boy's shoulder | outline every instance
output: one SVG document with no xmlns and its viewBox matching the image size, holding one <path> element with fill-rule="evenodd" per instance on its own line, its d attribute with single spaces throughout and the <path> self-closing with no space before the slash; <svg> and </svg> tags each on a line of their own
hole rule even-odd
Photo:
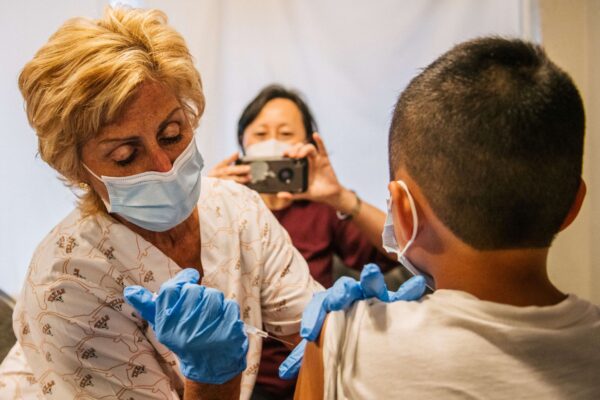
<svg viewBox="0 0 600 400">
<path fill-rule="evenodd" d="M 330 319 L 330 326 L 335 326 L 336 322 L 345 325 L 361 325 L 354 328 L 367 329 L 371 327 L 379 330 L 378 324 L 384 320 L 387 329 L 403 329 L 407 330 L 428 329 L 434 326 L 442 327 L 460 320 L 465 321 L 463 327 L 492 326 L 519 329 L 571 329 L 578 326 L 600 324 L 600 307 L 573 294 L 569 294 L 563 301 L 551 306 L 528 306 L 522 307 L 481 300 L 471 294 L 456 290 L 441 289 L 425 296 L 420 301 L 384 303 L 374 299 L 356 303 L 352 309 L 345 313 L 336 313 L 336 317 Z"/>
<path fill-rule="evenodd" d="M 545 307 L 519 307 L 483 301 L 465 292 L 449 290 L 439 290 L 417 302 L 383 303 L 371 300 L 359 302 L 346 312 L 330 313 L 322 339 L 324 371 L 325 393 L 330 394 L 343 390 L 346 398 L 378 398 L 403 396 L 452 398 L 447 387 L 436 387 L 435 382 L 445 382 L 485 398 L 490 386 L 498 385 L 499 398 L 507 398 L 514 394 L 512 384 L 528 374 L 533 366 L 543 364 L 546 373 L 555 378 L 551 386 L 533 378 L 521 383 L 521 388 L 537 394 L 534 398 L 557 398 L 554 394 L 561 390 L 573 394 L 579 390 L 600 391 L 600 383 L 596 384 L 589 371 L 600 369 L 600 352 L 590 352 L 589 348 L 600 348 L 600 307 L 571 295 L 556 305 Z M 568 379 L 570 383 L 564 383 L 565 365 L 569 366 Z M 384 382 L 396 382 L 392 388 Z"/>
<path fill-rule="evenodd" d="M 358 302 L 347 311 L 332 312 L 327 319 L 327 329 L 323 336 L 324 359 L 336 359 L 339 354 L 367 350 L 374 358 L 381 354 L 399 352 L 405 355 L 414 354 L 418 357 L 419 349 L 424 351 L 432 344 L 442 340 L 446 354 L 460 353 L 466 342 L 481 346 L 483 350 L 495 352 L 496 348 L 520 346 L 540 340 L 541 347 L 546 337 L 553 337 L 554 344 L 568 346 L 570 340 L 594 341 L 600 347 L 600 307 L 571 294 L 563 301 L 555 305 L 542 307 L 534 306 L 520 307 L 480 300 L 469 293 L 453 290 L 438 290 L 418 301 L 386 303 L 373 299 Z M 390 341 L 397 344 L 389 348 Z M 496 342 L 500 336 L 502 341 Z"/>
</svg>

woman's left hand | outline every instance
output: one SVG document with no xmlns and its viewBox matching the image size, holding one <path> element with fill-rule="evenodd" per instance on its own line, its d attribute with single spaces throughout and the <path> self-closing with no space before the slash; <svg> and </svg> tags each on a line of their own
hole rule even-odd
<svg viewBox="0 0 600 400">
<path fill-rule="evenodd" d="M 426 290 L 426 282 L 422 276 L 415 276 L 403 283 L 397 291 L 393 292 L 388 290 L 382 273 L 376 264 L 367 264 L 361 272 L 360 282 L 348 277 L 342 277 L 337 280 L 332 287 L 324 291 L 316 293 L 310 302 L 304 310 L 301 323 L 300 336 L 304 338 L 300 343 L 281 364 L 279 368 L 279 376 L 283 379 L 290 379 L 296 377 L 301 365 L 307 340 L 314 341 L 319 337 L 323 324 L 328 313 L 334 311 L 347 310 L 357 301 L 372 298 L 376 298 L 385 303 L 391 303 L 399 301 L 415 301 L 421 298 Z"/>
<path fill-rule="evenodd" d="M 316 146 L 312 144 L 297 144 L 284 152 L 284 156 L 297 159 L 306 157 L 309 163 L 308 178 L 308 187 L 306 192 L 294 194 L 287 192 L 280 192 L 276 195 L 280 198 L 295 200 L 305 199 L 328 204 L 337 209 L 340 198 L 345 189 L 339 182 L 329 159 L 328 154 L 322 139 L 319 134 L 315 132 L 313 136 Z"/>
</svg>

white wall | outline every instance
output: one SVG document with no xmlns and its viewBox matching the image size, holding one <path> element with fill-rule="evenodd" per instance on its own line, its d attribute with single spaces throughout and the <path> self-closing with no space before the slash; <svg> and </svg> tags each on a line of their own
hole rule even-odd
<svg viewBox="0 0 600 400">
<path fill-rule="evenodd" d="M 381 207 L 385 205 L 387 178 L 386 139 L 391 110 L 398 95 L 412 76 L 455 43 L 472 37 L 491 33 L 520 36 L 533 34 L 531 2 L 526 0 L 381 0 L 375 1 L 319 0 L 195 0 L 183 1 L 149 0 L 141 3 L 166 10 L 172 23 L 185 37 L 202 74 L 207 100 L 207 108 L 199 132 L 199 145 L 209 167 L 236 149 L 235 125 L 242 107 L 263 85 L 275 81 L 298 88 L 304 92 L 315 114 L 339 177 L 344 184 L 356 190 L 363 198 Z M 0 288 L 12 293 L 19 291 L 33 249 L 46 233 L 73 207 L 73 197 L 57 180 L 54 173 L 35 157 L 36 143 L 34 134 L 28 126 L 16 82 L 19 70 L 63 20 L 73 16 L 97 17 L 105 1 L 95 0 L 48 1 L 38 0 L 0 2 L 0 120 L 3 126 L 0 165 L 1 191 L 0 206 Z"/>
<path fill-rule="evenodd" d="M 22 99 L 17 86 L 17 78 L 20 70 L 48 38 L 67 17 L 81 15 L 97 15 L 99 8 L 96 0 L 26 1 L 9 1 L 1 0 L 0 5 L 0 126 L 0 185 L 0 288 L 10 293 L 15 293 L 20 289 L 33 249 L 45 235 L 73 206 L 73 196 L 56 178 L 56 174 L 36 156 L 37 144 L 35 135 L 27 122 Z"/>
<path fill-rule="evenodd" d="M 576 293 L 600 305 L 600 249 L 598 245 L 600 236 L 600 116 L 597 111 L 600 106 L 600 77 L 594 67 L 600 65 L 600 2 L 596 0 L 573 0 L 568 2 L 561 0 L 541 0 L 540 4 L 543 44 L 550 57 L 559 65 L 570 74 L 579 88 L 586 107 L 586 140 L 584 152 L 584 179 L 588 185 L 587 197 L 578 217 L 573 224 L 558 236 L 550 253 L 549 266 L 550 277 L 564 290 Z"/>
</svg>

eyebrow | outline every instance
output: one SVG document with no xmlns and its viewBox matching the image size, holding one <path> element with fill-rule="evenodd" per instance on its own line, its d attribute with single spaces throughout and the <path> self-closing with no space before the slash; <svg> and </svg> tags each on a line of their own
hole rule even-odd
<svg viewBox="0 0 600 400">
<path fill-rule="evenodd" d="M 139 140 L 139 135 L 133 135 L 128 137 L 120 138 L 108 138 L 100 141 L 99 144 L 107 144 L 117 142 L 125 142 Z M 182 110 L 182 106 L 177 106 L 179 107 L 174 108 L 160 124 L 157 130 L 156 134 L 160 133 L 170 122 L 169 119 L 178 111 Z"/>
<path fill-rule="evenodd" d="M 279 128 L 283 126 L 291 126 L 291 124 L 287 122 L 284 122 L 277 124 L 276 127 Z M 256 126 L 258 128 L 262 128 L 267 127 L 270 125 L 267 123 L 262 123 Z"/>
</svg>

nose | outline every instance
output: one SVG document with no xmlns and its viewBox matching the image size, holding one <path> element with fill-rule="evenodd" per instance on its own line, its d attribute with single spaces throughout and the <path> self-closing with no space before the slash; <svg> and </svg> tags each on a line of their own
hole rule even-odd
<svg viewBox="0 0 600 400">
<path fill-rule="evenodd" d="M 157 172 L 166 172 L 172 170 L 173 164 L 169 156 L 165 150 L 159 147 L 151 152 L 149 157 L 151 161 L 150 169 Z"/>
<path fill-rule="evenodd" d="M 269 129 L 267 136 L 266 134 L 265 140 L 277 139 L 277 132 L 275 130 L 271 129 L 270 131 Z"/>
</svg>

